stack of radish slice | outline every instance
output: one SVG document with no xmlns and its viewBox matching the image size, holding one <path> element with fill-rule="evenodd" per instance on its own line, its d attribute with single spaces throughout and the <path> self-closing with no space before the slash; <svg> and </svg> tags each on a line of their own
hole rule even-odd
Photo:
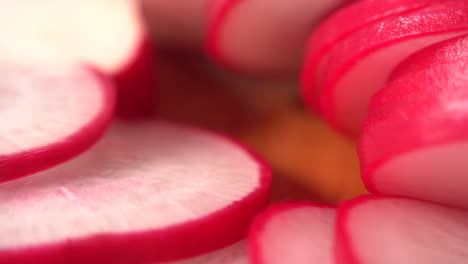
<svg viewBox="0 0 468 264">
<path fill-rule="evenodd" d="M 180 259 L 226 246 L 241 239 L 250 220 L 269 199 L 270 170 L 249 153 L 225 138 L 200 130 L 162 122 L 127 123 L 117 122 L 100 142 L 84 154 L 57 167 L 0 185 L 0 263 L 22 264 L 31 263 L 147 263 Z"/>
<path fill-rule="evenodd" d="M 373 93 L 384 86 L 390 74 L 399 62 L 412 53 L 431 44 L 468 32 L 468 2 L 455 0 L 423 1 L 415 7 L 415 1 L 401 1 L 396 5 L 390 5 L 393 10 L 384 15 L 380 14 L 374 15 L 371 10 L 385 5 L 389 0 L 378 2 L 365 0 L 357 4 L 350 6 L 324 24 L 324 29 L 318 30 L 316 36 L 311 39 L 326 39 L 312 46 L 304 78 L 304 92 L 308 97 L 312 96 L 319 97 L 321 112 L 334 127 L 343 133 L 354 136 L 359 134 L 361 122 L 367 110 L 369 99 Z M 352 27 L 346 27 L 338 33 L 332 30 L 329 37 L 323 37 L 328 34 L 326 29 L 331 27 L 340 28 L 340 24 L 346 23 L 343 19 L 356 16 L 365 16 L 369 19 L 358 20 L 361 25 L 352 23 Z M 317 99 L 306 99 L 313 103 Z M 369 13 L 360 13 L 368 9 Z"/>
<path fill-rule="evenodd" d="M 302 52 L 308 35 L 313 27 L 326 15 L 338 6 L 350 0 L 273 0 L 211 0 L 209 29 L 207 43 L 207 48 L 214 59 L 226 67 L 241 73 L 267 75 L 285 75 L 294 73 L 299 69 L 303 54 Z"/>
<path fill-rule="evenodd" d="M 0 183 L 24 176 L 51 167 L 71 158 L 88 148 L 101 136 L 111 120 L 115 103 L 113 88 L 106 78 L 96 71 L 78 64 L 59 63 L 49 64 L 44 62 L 32 64 L 4 62 L 0 67 L 0 119 L 2 123 L 0 127 Z"/>
<path fill-rule="evenodd" d="M 16 1 L 0 0 L 2 7 L 0 11 L 0 32 L 2 32 L 2 40 L 0 44 L 0 53 L 3 58 L 8 57 L 17 60 L 21 58 L 27 60 L 47 59 L 45 60 L 69 58 L 83 61 L 93 65 L 111 77 L 118 84 L 119 92 L 118 112 L 126 117 L 132 117 L 151 114 L 154 108 L 154 60 L 143 24 L 139 15 L 139 9 L 137 1 L 131 0 L 117 0 L 113 1 L 99 0 L 83 0 L 79 1 L 69 0 L 52 0 L 36 1 L 20 0 Z"/>
<path fill-rule="evenodd" d="M 468 184 L 466 160 L 468 152 L 468 34 L 432 46 L 415 54 L 402 63 L 393 75 L 393 80 L 373 98 L 364 126 L 360 146 L 360 153 L 364 179 L 368 187 L 375 192 L 413 197 L 468 208 L 468 195 L 466 191 Z"/>
</svg>

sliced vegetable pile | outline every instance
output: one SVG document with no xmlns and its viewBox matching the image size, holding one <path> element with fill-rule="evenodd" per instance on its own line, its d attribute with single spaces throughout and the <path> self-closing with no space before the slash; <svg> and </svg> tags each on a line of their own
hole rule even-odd
<svg viewBox="0 0 468 264">
<path fill-rule="evenodd" d="M 197 1 L 180 8 L 169 1 L 157 0 L 75 1 L 49 0 L 39 2 L 3 1 L 0 13 L 0 105 L 0 254 L 0 264 L 163 264 L 300 264 L 305 263 L 342 264 L 468 264 L 468 170 L 465 165 L 468 148 L 468 3 L 462 0 L 426 0 L 296 1 L 228 0 Z M 150 20 L 149 26 L 168 24 L 154 31 L 162 45 L 179 46 L 190 43 L 197 44 L 207 29 L 206 43 L 213 58 L 239 73 L 288 75 L 298 67 L 307 36 L 323 17 L 341 5 L 345 6 L 324 20 L 310 36 L 302 76 L 302 92 L 309 107 L 319 112 L 334 128 L 351 137 L 360 137 L 359 150 L 363 180 L 372 194 L 358 197 L 335 206 L 308 201 L 291 201 L 272 205 L 262 212 L 269 202 L 272 177 L 270 167 L 247 148 L 226 137 L 198 128 L 157 119 L 129 120 L 124 118 L 148 117 L 155 108 L 154 60 L 139 8 L 143 8 Z M 124 120 L 113 119 L 115 110 Z M 202 19 L 206 18 L 209 24 L 204 30 Z M 184 34 L 187 27 L 192 27 L 191 33 Z"/>
</svg>

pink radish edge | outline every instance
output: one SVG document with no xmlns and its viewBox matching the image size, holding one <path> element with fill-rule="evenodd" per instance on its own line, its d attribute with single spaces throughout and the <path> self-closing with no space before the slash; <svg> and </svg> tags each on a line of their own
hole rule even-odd
<svg viewBox="0 0 468 264">
<path fill-rule="evenodd" d="M 317 72 L 324 66 L 320 66 L 328 53 L 338 42 L 350 36 L 353 32 L 373 23 L 387 18 L 411 12 L 428 6 L 433 0 L 429 0 L 424 2 L 420 1 L 410 2 L 409 6 L 403 9 L 399 4 L 394 9 L 388 5 L 377 15 L 367 20 L 363 20 L 360 24 L 349 24 L 357 21 L 348 19 L 349 12 L 361 13 L 360 8 L 365 9 L 370 1 L 363 1 L 355 3 L 338 11 L 320 25 L 315 32 L 314 31 L 307 41 L 306 50 L 307 52 L 303 68 L 301 72 L 301 92 L 306 103 L 310 110 L 315 112 L 320 111 L 319 94 L 319 90 L 314 83 L 317 81 Z M 339 28 L 346 27 L 344 31 L 334 34 L 329 34 L 330 28 L 336 28 L 338 23 Z"/>
<path fill-rule="evenodd" d="M 161 261 L 170 261 L 194 256 L 212 251 L 221 247 L 229 245 L 240 240 L 243 236 L 250 221 L 258 211 L 265 207 L 269 200 L 272 171 L 265 161 L 247 147 L 228 137 L 197 127 L 170 123 L 172 126 L 191 129 L 212 136 L 228 143 L 241 150 L 259 166 L 259 174 L 260 178 L 258 187 L 243 198 L 241 202 L 235 201 L 231 204 L 201 218 L 155 230 L 121 234 L 105 234 L 79 239 L 70 239 L 71 243 L 67 248 L 87 248 L 86 255 L 72 256 L 77 259 L 91 257 L 98 263 L 103 263 L 113 251 L 112 250 L 118 248 L 133 248 L 132 252 L 154 252 L 148 254 Z M 63 243 L 49 243 L 38 248 L 27 248 L 12 252 L 0 252 L 0 262 L 10 259 L 18 254 L 23 255 L 20 259 L 21 263 L 48 263 L 52 260 L 56 261 L 58 256 L 69 256 L 67 249 L 63 247 Z M 203 246 L 197 245 L 196 249 L 188 247 L 180 248 L 174 246 L 190 239 L 186 237 L 199 237 L 201 233 L 205 233 L 204 238 L 206 242 Z M 226 226 L 230 226 L 230 231 L 218 233 L 199 231 L 205 229 L 211 230 L 219 225 L 217 229 L 222 230 Z M 76 263 L 68 259 L 61 259 L 62 263 Z M 161 243 L 155 243 L 155 237 L 161 237 L 157 241 Z M 219 219 L 223 219 L 223 224 L 218 223 Z M 124 252 L 118 252 L 122 253 L 122 257 L 127 258 Z M 104 242 L 107 247 L 101 247 Z M 29 253 L 24 255 L 24 249 Z M 27 258 L 34 255 L 34 259 Z M 38 262 L 38 255 L 42 262 Z M 154 253 L 155 247 L 159 250 Z"/>
<path fill-rule="evenodd" d="M 346 59 L 343 64 L 339 63 L 335 65 L 330 78 L 323 90 L 321 102 L 322 112 L 324 116 L 332 127 L 343 134 L 357 136 L 351 130 L 350 128 L 347 128 L 337 120 L 338 116 L 336 114 L 336 96 L 337 84 L 343 79 L 339 76 L 344 76 L 362 59 L 384 48 L 389 47 L 396 43 L 403 43 L 410 40 L 414 40 L 420 38 L 441 35 L 442 32 L 444 35 L 453 33 L 452 37 L 466 33 L 468 29 L 466 25 L 456 27 L 449 30 L 434 30 L 433 27 L 430 27 L 431 32 L 419 32 L 412 35 L 394 39 L 389 41 L 377 39 L 377 43 L 363 51 L 360 51 L 351 57 Z M 446 9 L 442 9 L 444 13 Z M 429 12 L 433 12 L 431 9 Z M 354 44 L 358 45 L 360 44 L 356 43 Z"/>
<path fill-rule="evenodd" d="M 145 35 L 140 42 L 137 48 L 135 48 L 131 56 L 132 60 L 127 63 L 123 69 L 116 73 L 113 77 L 118 88 L 117 105 L 117 112 L 118 116 L 127 119 L 133 119 L 153 117 L 155 113 L 156 109 L 157 92 L 156 87 L 156 79 L 155 75 L 157 71 L 153 44 L 149 41 L 149 36 Z"/>
<path fill-rule="evenodd" d="M 26 151 L 9 155 L 7 157 L 0 155 L 0 170 L 5 174 L 11 173 L 10 177 L 1 180 L 0 182 L 7 181 L 15 179 L 50 168 L 56 165 L 66 161 L 86 150 L 102 137 L 102 136 L 111 122 L 115 109 L 115 102 L 116 94 L 113 86 L 107 77 L 93 66 L 82 64 L 102 85 L 100 85 L 103 92 L 103 104 L 100 113 L 97 114 L 95 118 L 73 134 L 63 140 L 63 141 L 50 144 L 46 146 L 36 148 Z"/>
<path fill-rule="evenodd" d="M 228 17 L 230 13 L 229 11 L 239 5 L 243 0 L 226 0 L 216 7 L 216 2 L 221 0 L 210 0 L 207 13 L 209 14 L 210 18 L 206 39 L 205 48 L 208 54 L 210 54 L 212 58 L 228 70 L 236 73 L 240 73 L 238 67 L 224 57 L 220 49 L 219 37 L 219 33 L 221 32 L 224 21 Z"/>
<path fill-rule="evenodd" d="M 336 208 L 333 206 L 322 203 L 309 201 L 288 201 L 275 204 L 265 210 L 256 216 L 250 226 L 248 236 L 248 250 L 250 259 L 253 264 L 258 264 L 265 263 L 262 257 L 262 251 L 259 244 L 261 244 L 257 240 L 266 223 L 275 215 L 279 212 L 291 209 L 306 207 L 331 208 Z"/>
<path fill-rule="evenodd" d="M 351 210 L 355 205 L 374 199 L 379 199 L 379 195 L 363 195 L 348 201 L 344 202 L 339 205 L 338 210 L 336 225 L 335 251 L 335 256 L 336 264 L 345 264 L 352 263 L 354 264 L 359 263 L 359 258 L 355 255 L 355 251 L 352 246 L 349 235 L 347 235 L 347 229 L 345 224 Z"/>
</svg>

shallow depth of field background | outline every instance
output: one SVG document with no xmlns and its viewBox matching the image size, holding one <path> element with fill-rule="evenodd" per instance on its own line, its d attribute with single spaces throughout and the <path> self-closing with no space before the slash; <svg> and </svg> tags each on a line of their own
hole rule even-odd
<svg viewBox="0 0 468 264">
<path fill-rule="evenodd" d="M 305 110 L 299 95 L 299 86 L 295 81 L 281 80 L 262 80 L 243 77 L 224 71 L 200 54 L 187 53 L 180 50 L 170 50 L 158 47 L 158 105 L 159 117 L 197 125 L 230 135 L 245 143 L 262 155 L 275 170 L 274 180 L 273 199 L 277 200 L 288 199 L 311 199 L 333 203 L 365 193 L 365 189 L 359 177 L 359 166 L 354 143 L 331 130 L 320 118 Z"/>
</svg>

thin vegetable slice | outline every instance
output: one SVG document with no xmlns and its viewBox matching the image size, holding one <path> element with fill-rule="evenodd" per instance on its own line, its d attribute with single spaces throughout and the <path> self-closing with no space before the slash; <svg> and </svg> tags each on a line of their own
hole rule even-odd
<svg viewBox="0 0 468 264">
<path fill-rule="evenodd" d="M 249 253 L 253 264 L 278 264 L 287 263 L 296 264 L 315 263 L 332 264 L 334 257 L 333 253 L 334 241 L 336 209 L 326 205 L 307 202 L 287 202 L 281 204 L 273 205 L 257 217 L 251 227 L 249 235 Z"/>
<path fill-rule="evenodd" d="M 340 206 L 338 214 L 337 245 L 337 264 L 391 264 L 395 263 L 408 264 L 422 263 L 429 264 L 449 263 L 454 264 L 462 264 L 468 262 L 468 250 L 465 246 L 468 242 L 468 212 L 419 201 L 399 198 L 380 196 L 366 196 L 351 201 Z"/>
<path fill-rule="evenodd" d="M 427 46 L 468 32 L 468 4 L 464 1 L 457 1 L 451 2 L 441 1 L 441 3 L 393 18 L 389 18 L 372 24 L 358 31 L 338 44 L 330 54 L 330 58 L 324 74 L 323 92 L 321 96 L 322 112 L 329 123 L 338 130 L 348 135 L 355 136 L 359 134 L 362 120 L 367 110 L 370 97 L 379 89 L 385 85 L 390 74 L 399 63 L 409 55 Z"/>
<path fill-rule="evenodd" d="M 365 121 L 359 149 L 364 180 L 369 189 L 375 192 L 413 197 L 468 208 L 468 195 L 465 190 L 468 184 L 465 158 L 468 154 L 468 66 L 468 34 L 432 46 L 410 57 L 402 63 L 393 76 L 393 81 L 374 96 Z"/>
<path fill-rule="evenodd" d="M 303 54 L 303 49 L 308 35 L 315 25 L 327 14 L 347 1 L 345 0 L 321 0 L 317 1 L 301 0 L 288 1 L 278 0 L 271 1 L 265 0 L 211 0 L 217 2 L 211 13 L 210 18 L 207 43 L 207 47 L 213 58 L 225 66 L 236 71 L 249 74 L 284 75 L 295 73 L 299 69 Z"/>
<path fill-rule="evenodd" d="M 0 186 L 0 263 L 20 264 L 71 263 L 148 263 L 181 259 L 211 251 L 231 244 L 241 239 L 250 220 L 268 201 L 271 178 L 269 169 L 261 162 L 239 146 L 224 138 L 198 129 L 161 122 L 142 122 L 116 123 L 103 139 L 89 151 L 75 159 L 52 169 L 15 181 Z"/>
<path fill-rule="evenodd" d="M 69 159 L 80 153 L 89 147 L 103 134 L 111 120 L 115 104 L 114 91 L 109 81 L 97 71 L 85 67 L 81 65 L 64 63 L 56 64 L 41 63 L 19 64 L 8 63 L 4 61 L 0 67 L 0 133 L 0 183 L 28 175 L 56 165 Z"/>
</svg>

